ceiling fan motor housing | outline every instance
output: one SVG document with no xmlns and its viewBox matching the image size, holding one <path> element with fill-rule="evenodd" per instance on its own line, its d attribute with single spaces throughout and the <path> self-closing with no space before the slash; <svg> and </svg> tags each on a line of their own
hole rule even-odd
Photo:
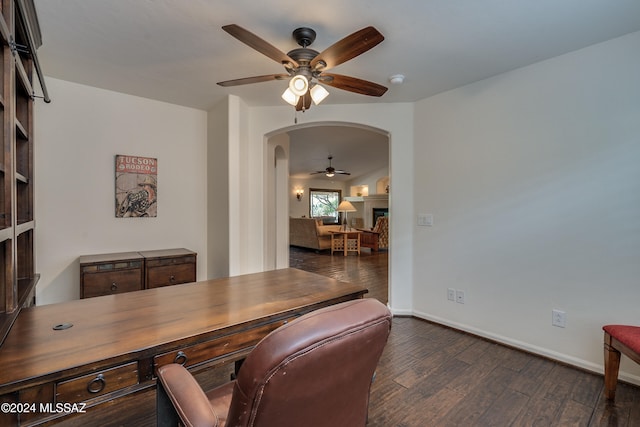
<svg viewBox="0 0 640 427">
<path fill-rule="evenodd" d="M 301 27 L 294 30 L 292 34 L 297 43 L 304 48 L 311 45 L 315 41 L 316 37 L 316 33 L 313 29 L 305 27 Z"/>
</svg>

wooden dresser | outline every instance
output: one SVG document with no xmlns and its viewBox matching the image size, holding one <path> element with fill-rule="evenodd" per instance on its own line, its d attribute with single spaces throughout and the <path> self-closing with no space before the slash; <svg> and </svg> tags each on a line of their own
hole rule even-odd
<svg viewBox="0 0 640 427">
<path fill-rule="evenodd" d="M 80 256 L 80 298 L 85 298 L 115 294 L 192 282 L 196 282 L 196 253 L 186 249 L 181 248 L 177 249 L 170 249 Z"/>
<path fill-rule="evenodd" d="M 0 417 L 0 426 L 45 425 L 62 422 L 66 426 L 155 425 L 156 368 L 168 363 L 181 363 L 194 373 L 244 358 L 257 342 L 270 332 L 293 318 L 322 307 L 362 297 L 367 291 L 363 286 L 344 282 L 289 267 L 279 270 L 111 295 L 27 308 L 21 312 L 0 350 L 0 404 L 4 405 Z"/>
</svg>

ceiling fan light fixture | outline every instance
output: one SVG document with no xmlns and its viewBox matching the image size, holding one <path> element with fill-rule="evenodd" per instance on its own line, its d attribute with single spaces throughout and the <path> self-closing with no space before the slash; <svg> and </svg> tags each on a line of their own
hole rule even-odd
<svg viewBox="0 0 640 427">
<path fill-rule="evenodd" d="M 289 104 L 295 107 L 297 104 L 299 100 L 299 96 L 298 96 L 291 91 L 290 88 L 287 88 L 281 97 L 284 100 Z"/>
<path fill-rule="evenodd" d="M 298 96 L 304 96 L 309 89 L 309 82 L 305 76 L 301 75 L 296 75 L 290 80 L 289 85 L 289 90 L 294 94 Z"/>
<path fill-rule="evenodd" d="M 327 177 L 331 177 L 330 178 L 335 176 L 335 173 L 331 172 L 327 172 L 326 175 Z"/>
<path fill-rule="evenodd" d="M 315 84 L 310 90 L 310 94 L 312 99 L 315 104 L 315 105 L 319 105 L 329 94 L 329 92 L 322 86 L 318 84 Z"/>
</svg>

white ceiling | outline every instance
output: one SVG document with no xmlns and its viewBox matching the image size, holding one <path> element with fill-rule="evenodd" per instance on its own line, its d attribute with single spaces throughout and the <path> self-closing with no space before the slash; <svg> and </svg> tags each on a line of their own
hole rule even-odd
<svg viewBox="0 0 640 427">
<path fill-rule="evenodd" d="M 413 102 L 435 94 L 632 32 L 640 30 L 640 0 L 324 0 L 318 3 L 304 3 L 292 0 L 228 0 L 35 0 L 44 43 L 38 53 L 45 75 L 92 86 L 206 110 L 230 94 L 238 95 L 250 106 L 284 105 L 280 97 L 287 82 L 275 81 L 225 88 L 216 85 L 217 81 L 284 72 L 282 66 L 232 37 L 220 28 L 232 22 L 254 33 L 285 52 L 297 47 L 290 34 L 296 27 L 309 26 L 317 32 L 317 39 L 311 47 L 320 51 L 357 30 L 373 24 L 386 38 L 371 50 L 330 71 L 372 81 L 390 87 L 380 99 L 330 88 L 325 104 Z M 347 169 L 355 166 L 340 163 L 340 146 L 325 146 L 312 156 L 325 159 L 328 152 L 334 155 L 334 166 Z M 393 86 L 388 83 L 388 76 L 401 73 L 407 77 L 403 85 Z M 315 170 L 323 164 L 305 165 Z"/>
</svg>

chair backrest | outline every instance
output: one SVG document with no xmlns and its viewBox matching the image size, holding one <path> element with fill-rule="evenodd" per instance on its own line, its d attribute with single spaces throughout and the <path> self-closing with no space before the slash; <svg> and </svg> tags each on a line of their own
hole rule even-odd
<svg viewBox="0 0 640 427">
<path fill-rule="evenodd" d="M 263 425 L 284 427 L 291 426 L 319 427 L 362 426 L 366 425 L 370 387 L 375 370 L 387 340 L 391 326 L 391 315 L 387 307 L 375 299 L 367 298 L 342 303 L 311 312 L 277 329 L 262 340 L 247 357 L 240 370 L 235 384 L 226 426 L 259 426 Z"/>
</svg>

